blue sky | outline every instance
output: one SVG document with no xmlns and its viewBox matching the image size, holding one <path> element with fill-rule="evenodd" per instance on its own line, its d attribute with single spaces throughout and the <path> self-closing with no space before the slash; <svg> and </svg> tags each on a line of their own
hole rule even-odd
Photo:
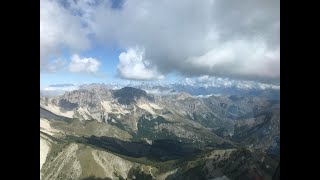
<svg viewBox="0 0 320 180">
<path fill-rule="evenodd" d="M 70 62 L 70 58 L 73 54 L 67 50 L 63 50 L 62 54 L 48 60 L 48 64 L 54 61 L 58 58 L 66 61 L 66 66 L 63 68 L 61 68 L 56 72 L 40 71 L 40 83 L 42 88 L 50 85 L 57 84 L 69 84 L 69 83 L 77 85 L 79 84 L 100 83 L 126 83 L 135 82 L 135 80 L 126 79 L 120 77 L 117 71 L 117 66 L 119 62 L 119 54 L 124 50 L 116 47 L 108 47 L 101 45 L 95 45 L 91 50 L 84 51 L 79 54 L 80 57 L 94 57 L 101 62 L 100 69 L 95 73 L 89 73 L 83 72 L 75 73 L 68 71 L 68 65 Z M 166 75 L 165 80 L 158 80 L 159 81 L 170 83 L 175 83 L 180 81 L 184 79 L 184 77 L 176 73 L 170 73 Z M 156 81 L 156 80 L 140 80 L 141 82 L 145 82 Z"/>
<path fill-rule="evenodd" d="M 257 1 L 253 0 L 237 1 L 206 1 L 196 2 L 192 0 L 176 1 L 166 0 L 160 1 L 138 0 L 123 1 L 109 0 L 86 0 L 80 1 L 42 0 L 40 5 L 40 76 L 41 88 L 52 84 L 71 83 L 75 84 L 92 83 L 108 83 L 115 82 L 124 83 L 133 81 L 138 82 L 148 81 L 157 82 L 182 82 L 189 78 L 205 78 L 209 80 L 219 77 L 230 80 L 235 79 L 247 81 L 268 82 L 279 84 L 280 72 L 280 6 L 278 0 L 267 0 Z"/>
<path fill-rule="evenodd" d="M 74 54 L 65 49 L 64 48 L 63 53 L 58 56 L 48 59 L 48 64 L 54 61 L 58 58 L 66 61 L 66 64 L 64 68 L 61 68 L 56 72 L 40 71 L 40 80 L 41 88 L 48 87 L 49 85 L 60 84 L 72 84 L 77 85 L 81 84 L 98 83 L 128 83 L 135 82 L 135 80 L 126 79 L 120 77 L 117 71 L 117 66 L 119 62 L 119 54 L 124 51 L 118 47 L 105 46 L 96 44 L 89 50 L 79 53 L 79 57 L 94 57 L 101 62 L 100 69 L 95 73 L 89 73 L 83 72 L 75 73 L 68 71 L 68 65 L 70 62 L 70 57 Z M 184 77 L 176 73 L 170 73 L 166 75 L 166 80 L 157 80 L 161 82 L 172 83 L 184 81 Z M 158 81 L 156 80 L 139 80 L 142 82 Z"/>
</svg>

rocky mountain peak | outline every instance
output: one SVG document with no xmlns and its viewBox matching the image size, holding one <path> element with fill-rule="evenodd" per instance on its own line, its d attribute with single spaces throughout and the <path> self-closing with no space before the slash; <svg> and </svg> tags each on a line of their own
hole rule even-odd
<svg viewBox="0 0 320 180">
<path fill-rule="evenodd" d="M 137 101 L 137 100 L 141 98 L 145 98 L 145 99 L 153 101 L 154 100 L 153 96 L 148 95 L 146 92 L 146 91 L 138 89 L 131 87 L 125 87 L 123 88 L 118 90 L 114 90 L 112 94 L 113 94 L 114 99 L 117 99 L 120 104 L 124 104 L 128 105 L 133 103 Z"/>
<path fill-rule="evenodd" d="M 176 95 L 177 100 L 184 100 L 188 98 L 192 98 L 192 96 L 190 94 L 183 92 Z"/>
</svg>

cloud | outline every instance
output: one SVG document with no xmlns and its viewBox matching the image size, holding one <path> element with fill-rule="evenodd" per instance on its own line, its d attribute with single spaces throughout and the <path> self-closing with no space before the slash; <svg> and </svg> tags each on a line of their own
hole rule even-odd
<svg viewBox="0 0 320 180">
<path fill-rule="evenodd" d="M 97 73 L 101 64 L 99 60 L 90 57 L 88 58 L 80 58 L 79 55 L 76 54 L 71 57 L 71 62 L 69 65 L 69 71 L 72 72 L 80 72 L 93 73 Z"/>
<path fill-rule="evenodd" d="M 270 84 L 253 81 L 242 80 L 238 80 L 227 78 L 214 77 L 206 75 L 194 78 L 185 78 L 185 82 L 183 82 L 187 85 L 205 87 L 210 87 L 225 88 L 229 88 L 248 89 L 258 89 L 262 90 L 269 89 L 279 90 L 280 89 L 280 85 Z"/>
<path fill-rule="evenodd" d="M 280 72 L 280 4 L 279 0 L 231 0 L 227 1 L 217 0 L 196 1 L 192 0 L 164 0 L 160 1 L 138 0 L 125 1 L 115 8 L 113 2 L 109 0 L 101 1 L 88 0 L 84 1 L 67 1 L 68 6 L 64 6 L 55 1 L 43 0 L 41 4 L 40 28 L 41 32 L 41 59 L 57 52 L 63 47 L 75 51 L 82 51 L 90 46 L 88 34 L 93 35 L 94 39 L 107 45 L 116 45 L 120 48 L 129 50 L 120 54 L 119 59 L 118 71 L 122 78 L 139 80 L 152 79 L 158 79 L 171 72 L 179 73 L 188 77 L 194 77 L 206 75 L 232 79 L 255 80 L 263 82 L 270 81 L 279 82 Z M 136 50 L 136 46 L 143 47 L 143 53 Z"/>
<path fill-rule="evenodd" d="M 71 84 L 60 84 L 62 85 L 57 84 L 55 85 L 49 85 L 49 86 L 42 89 L 40 90 L 49 91 L 71 91 L 79 89 L 79 87 L 75 85 Z"/>
<path fill-rule="evenodd" d="M 238 76 L 245 77 L 250 79 L 250 76 L 254 76 L 254 78 L 264 77 L 271 78 L 276 78 L 280 76 L 280 64 L 279 66 L 280 49 L 271 50 L 267 48 L 264 42 L 259 42 L 243 40 L 239 40 L 230 42 L 223 43 L 217 48 L 209 51 L 203 55 L 195 57 L 191 57 L 186 60 L 191 66 L 186 66 L 186 70 L 203 72 L 206 72 L 211 75 L 216 75 L 224 77 L 228 76 L 235 78 Z"/>
<path fill-rule="evenodd" d="M 43 63 L 41 67 L 42 67 L 41 70 L 45 72 L 54 73 L 58 72 L 60 70 L 66 65 L 66 61 L 65 60 L 57 59 L 55 60 L 54 60 L 50 62 Z"/>
<path fill-rule="evenodd" d="M 126 51 L 127 52 L 122 52 L 119 56 L 118 72 L 122 78 L 136 80 L 146 80 L 159 79 L 163 79 L 164 77 L 163 75 L 159 74 L 156 68 L 151 65 L 149 61 L 145 59 L 145 54 L 143 49 L 136 47 L 135 49 L 131 48 Z"/>
<path fill-rule="evenodd" d="M 58 56 L 62 50 L 67 49 L 70 51 L 81 51 L 86 49 L 90 47 L 90 42 L 87 36 L 89 32 L 86 27 L 82 25 L 83 21 L 83 18 L 74 14 L 68 9 L 67 9 L 61 4 L 54 0 L 41 0 L 40 5 L 40 64 L 47 62 L 50 57 Z"/>
<path fill-rule="evenodd" d="M 184 75 L 189 76 L 197 76 L 206 75 L 255 80 L 272 79 L 279 80 L 280 68 L 280 44 L 279 40 L 280 22 L 280 4 L 278 0 L 261 0 L 225 1 L 211 0 L 198 2 L 193 0 L 176 1 L 166 0 L 160 1 L 138 0 L 131 0 L 125 2 L 120 10 L 115 10 L 108 6 L 103 5 L 97 6 L 93 15 L 94 22 L 92 29 L 97 38 L 103 42 L 110 44 L 115 43 L 124 48 L 129 48 L 138 45 L 145 48 L 145 57 L 150 63 L 154 65 L 161 74 L 166 74 L 172 72 L 179 72 Z"/>
</svg>

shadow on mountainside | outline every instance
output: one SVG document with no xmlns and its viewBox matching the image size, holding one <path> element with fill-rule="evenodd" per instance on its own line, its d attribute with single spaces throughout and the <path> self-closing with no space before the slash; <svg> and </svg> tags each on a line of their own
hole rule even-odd
<svg viewBox="0 0 320 180">
<path fill-rule="evenodd" d="M 84 178 L 81 180 L 112 180 L 112 179 L 107 177 L 105 178 L 101 178 L 93 176 L 89 176 L 89 177 Z"/>
<path fill-rule="evenodd" d="M 166 139 L 156 140 L 153 141 L 151 145 L 144 142 L 133 142 L 125 141 L 110 137 L 98 137 L 94 136 L 88 137 L 83 137 L 67 136 L 69 140 L 77 142 L 95 146 L 115 153 L 136 158 L 145 157 L 151 160 L 164 161 L 182 158 L 186 156 L 192 156 L 202 151 L 196 148 L 190 143 L 185 143 L 173 140 Z"/>
<path fill-rule="evenodd" d="M 131 168 L 128 173 L 127 178 L 123 178 L 123 177 L 116 174 L 114 174 L 115 176 L 119 178 L 119 180 L 126 180 L 124 179 L 132 180 L 136 179 L 137 180 L 152 180 L 153 178 L 149 173 L 151 172 L 145 172 L 140 170 L 142 169 L 135 167 L 137 168 Z M 108 177 L 102 178 L 101 178 L 93 176 L 89 176 L 89 177 L 84 178 L 81 180 L 111 180 L 113 179 Z"/>
</svg>

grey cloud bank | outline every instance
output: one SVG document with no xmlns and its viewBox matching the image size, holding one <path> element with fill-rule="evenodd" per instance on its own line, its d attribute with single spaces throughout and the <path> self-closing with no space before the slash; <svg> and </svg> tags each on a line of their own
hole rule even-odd
<svg viewBox="0 0 320 180">
<path fill-rule="evenodd" d="M 145 48 L 145 58 L 163 74 L 176 71 L 187 76 L 193 76 L 206 75 L 228 77 L 244 79 L 277 79 L 280 75 L 280 53 L 279 32 L 280 28 L 279 7 L 279 1 L 272 0 L 268 0 L 257 1 L 253 0 L 237 1 L 191 1 L 187 0 L 183 1 L 140 1 L 133 0 L 126 1 L 121 10 L 113 10 L 105 6 L 99 6 L 94 16 L 95 21 L 93 30 L 98 37 L 106 42 L 115 42 L 128 49 L 137 45 Z"/>
</svg>

